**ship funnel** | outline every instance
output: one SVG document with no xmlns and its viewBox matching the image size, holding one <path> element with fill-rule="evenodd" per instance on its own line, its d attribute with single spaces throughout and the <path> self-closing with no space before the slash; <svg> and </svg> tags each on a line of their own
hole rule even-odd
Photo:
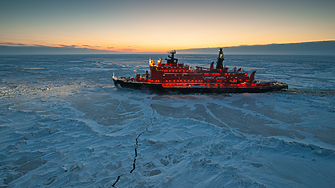
<svg viewBox="0 0 335 188">
<path fill-rule="evenodd" d="M 247 83 L 253 83 L 256 71 L 253 71 L 250 76 L 249 82 Z"/>
</svg>

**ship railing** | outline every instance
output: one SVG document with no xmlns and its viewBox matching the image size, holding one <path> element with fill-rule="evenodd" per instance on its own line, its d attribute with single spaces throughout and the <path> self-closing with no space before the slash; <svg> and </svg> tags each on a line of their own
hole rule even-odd
<svg viewBox="0 0 335 188">
<path fill-rule="evenodd" d="M 196 66 L 196 70 L 205 71 L 210 71 L 210 68 L 200 67 L 201 66 Z"/>
</svg>

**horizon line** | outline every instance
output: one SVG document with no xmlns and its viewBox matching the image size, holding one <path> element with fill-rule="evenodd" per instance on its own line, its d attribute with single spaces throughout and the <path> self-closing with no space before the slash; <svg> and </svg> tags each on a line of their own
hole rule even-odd
<svg viewBox="0 0 335 188">
<path fill-rule="evenodd" d="M 145 51 L 147 52 L 139 51 L 127 51 L 102 49 L 93 48 L 96 47 L 97 46 L 83 45 L 53 45 L 55 46 L 47 45 L 40 45 L 36 44 L 30 45 L 19 43 L 4 42 L 0 42 L 0 47 L 15 47 L 19 48 L 22 47 L 22 48 L 26 47 L 39 48 L 44 47 L 48 48 L 69 49 L 76 49 L 91 50 L 95 51 L 106 52 L 106 54 L 112 54 L 110 53 L 117 54 L 128 54 L 155 53 L 166 53 L 166 50 L 165 52 L 161 51 L 159 52 Z M 276 45 L 297 44 L 313 43 L 324 42 L 335 42 L 335 39 L 329 39 L 331 40 L 310 41 L 299 42 L 287 43 L 276 43 L 256 44 L 245 44 L 229 46 L 221 46 L 201 47 L 190 48 L 174 49 L 178 51 L 195 50 L 203 49 L 222 48 L 235 48 L 242 47 L 261 46 Z M 99 53 L 92 53 L 95 54 L 101 54 Z M 115 47 L 111 48 L 112 49 Z"/>
<path fill-rule="evenodd" d="M 325 41 L 314 41 L 310 42 L 290 43 L 274 43 L 268 44 L 246 45 L 219 47 L 192 48 L 180 49 L 176 49 L 179 54 L 215 54 L 218 52 L 215 49 L 223 48 L 225 50 L 225 54 L 236 55 L 334 55 L 335 49 L 335 40 L 329 40 Z M 64 45 L 61 47 L 56 47 L 39 45 L 35 46 L 27 46 L 23 44 L 11 45 L 3 45 L 4 43 L 0 43 L 0 55 L 61 55 L 98 54 L 167 54 L 170 52 L 168 50 L 160 51 L 139 51 L 135 50 L 129 51 L 121 51 L 115 50 L 113 51 L 78 47 L 75 45 L 67 46 L 69 45 Z M 13 43 L 6 43 L 9 44 L 15 44 Z"/>
</svg>

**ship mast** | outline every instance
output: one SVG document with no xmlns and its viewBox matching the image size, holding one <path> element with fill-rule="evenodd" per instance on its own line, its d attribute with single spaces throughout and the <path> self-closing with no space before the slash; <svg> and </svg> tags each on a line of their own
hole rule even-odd
<svg viewBox="0 0 335 188">
<path fill-rule="evenodd" d="M 174 54 L 176 54 L 176 50 L 173 50 L 168 53 L 172 54 L 167 56 L 171 59 L 166 59 L 168 58 L 164 59 L 167 60 L 167 63 L 172 65 L 176 65 L 178 61 L 178 59 L 176 58 L 174 58 Z"/>
<path fill-rule="evenodd" d="M 219 56 L 218 54 L 216 69 L 223 69 L 223 63 L 224 59 L 223 54 L 223 48 L 220 48 L 219 51 Z"/>
</svg>

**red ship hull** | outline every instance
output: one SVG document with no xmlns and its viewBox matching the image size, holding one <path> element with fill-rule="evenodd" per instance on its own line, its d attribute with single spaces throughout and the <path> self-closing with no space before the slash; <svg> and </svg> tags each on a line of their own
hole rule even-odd
<svg viewBox="0 0 335 188">
<path fill-rule="evenodd" d="M 242 86 L 241 84 L 234 84 L 224 85 L 220 86 L 220 84 L 209 84 L 205 85 L 207 86 L 199 85 L 200 86 L 194 85 L 187 86 L 183 85 L 178 85 L 155 83 L 150 83 L 136 82 L 128 81 L 124 78 L 113 77 L 114 85 L 120 88 L 127 88 L 145 91 L 145 92 L 164 93 L 179 93 L 183 94 L 198 93 L 260 93 L 273 91 L 277 91 L 285 89 L 288 89 L 288 85 L 283 83 L 277 82 L 264 83 L 254 84 L 246 84 Z"/>
</svg>

